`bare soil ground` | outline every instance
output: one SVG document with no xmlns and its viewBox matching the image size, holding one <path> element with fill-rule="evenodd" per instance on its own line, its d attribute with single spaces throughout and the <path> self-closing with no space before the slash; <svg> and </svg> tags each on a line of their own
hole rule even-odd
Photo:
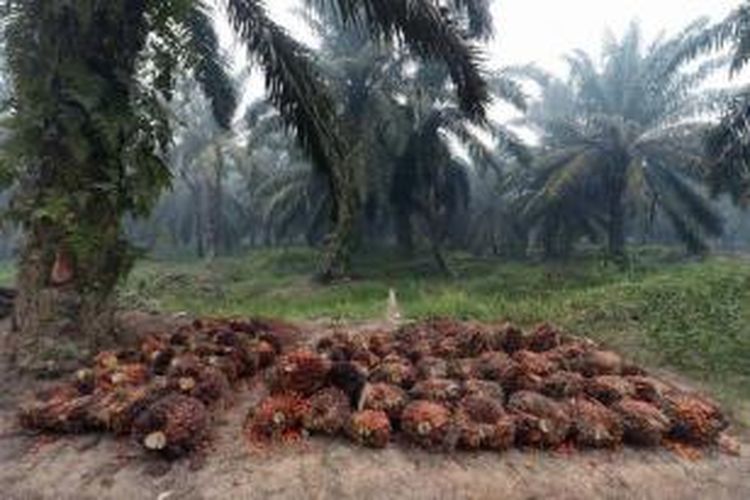
<svg viewBox="0 0 750 500">
<path fill-rule="evenodd" d="M 0 497 L 6 499 L 106 499 L 313 498 L 428 498 L 581 499 L 585 498 L 628 499 L 750 499 L 750 442 L 745 434 L 741 457 L 712 454 L 693 462 L 664 451 L 620 450 L 612 452 L 582 452 L 569 455 L 533 452 L 432 454 L 398 443 L 381 452 L 353 447 L 342 440 L 311 439 L 297 445 L 269 450 L 251 450 L 241 437 L 241 426 L 248 410 L 260 395 L 253 387 L 238 396 L 234 405 L 219 417 L 211 447 L 205 454 L 173 463 L 146 455 L 127 439 L 119 440 L 95 435 L 54 439 L 31 435 L 16 427 L 15 407 L 20 396 L 32 386 L 0 366 Z"/>
</svg>

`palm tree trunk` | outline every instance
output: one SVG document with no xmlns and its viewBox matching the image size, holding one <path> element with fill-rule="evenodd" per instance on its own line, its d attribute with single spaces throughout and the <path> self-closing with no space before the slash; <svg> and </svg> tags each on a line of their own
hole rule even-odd
<svg viewBox="0 0 750 500">
<path fill-rule="evenodd" d="M 332 170 L 330 181 L 335 204 L 334 212 L 335 228 L 329 236 L 323 258 L 323 262 L 319 278 L 324 282 L 329 282 L 346 277 L 350 270 L 351 249 L 352 245 L 355 220 L 358 202 L 351 166 L 338 162 Z"/>
<path fill-rule="evenodd" d="M 610 218 L 608 228 L 608 250 L 611 257 L 620 258 L 625 255 L 624 210 L 618 206 L 610 206 Z"/>
<path fill-rule="evenodd" d="M 395 214 L 395 227 L 397 244 L 401 252 L 404 256 L 411 257 L 414 253 L 413 225 L 412 223 L 410 211 L 405 207 L 397 207 Z"/>
<path fill-rule="evenodd" d="M 71 370 L 90 357 L 92 353 L 112 340 L 114 332 L 114 289 L 119 276 L 129 265 L 119 233 L 119 225 L 101 224 L 102 244 L 95 252 L 75 255 L 68 251 L 60 235 L 42 223 L 35 223 L 27 232 L 19 264 L 18 287 L 14 316 L 13 360 L 16 366 L 24 371 L 36 373 L 59 373 Z"/>
<path fill-rule="evenodd" d="M 625 227 L 626 211 L 624 200 L 626 185 L 626 168 L 619 172 L 617 172 L 610 181 L 610 185 L 608 191 L 609 195 L 608 222 L 607 228 L 608 238 L 608 250 L 609 256 L 617 261 L 622 261 L 626 255 Z"/>
</svg>

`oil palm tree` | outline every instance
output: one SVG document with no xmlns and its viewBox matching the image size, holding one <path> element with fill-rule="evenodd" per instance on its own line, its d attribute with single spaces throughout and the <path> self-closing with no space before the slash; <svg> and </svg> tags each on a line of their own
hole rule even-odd
<svg viewBox="0 0 750 500">
<path fill-rule="evenodd" d="M 603 65 L 599 66 L 582 50 L 569 55 L 570 81 L 564 82 L 551 77 L 537 78 L 544 91 L 543 99 L 530 111 L 531 121 L 542 134 L 543 144 L 533 195 L 529 197 L 525 212 L 531 223 L 540 226 L 542 239 L 567 238 L 605 233 L 609 255 L 618 258 L 624 257 L 629 206 L 656 204 L 669 218 L 679 237 L 695 252 L 705 249 L 705 237 L 719 235 L 722 221 L 695 186 L 706 164 L 698 139 L 702 125 L 690 119 L 715 102 L 711 97 L 696 94 L 695 90 L 720 64 L 711 60 L 691 71 L 670 63 L 687 41 L 704 27 L 697 22 L 672 40 L 659 40 L 644 50 L 638 25 L 634 23 L 620 41 L 610 36 L 605 44 Z M 569 247 L 569 241 L 560 248 Z"/>
<path fill-rule="evenodd" d="M 119 0 L 76 2 L 39 0 L 9 0 L 2 19 L 13 86 L 12 137 L 4 146 L 3 177 L 19 185 L 13 211 L 25 230 L 26 240 L 20 267 L 17 309 L 19 366 L 36 367 L 56 364 L 68 354 L 79 358 L 81 345 L 91 347 L 108 338 L 113 328 L 113 291 L 118 279 L 127 273 L 134 253 L 122 236 L 122 216 L 147 214 L 171 179 L 164 160 L 171 136 L 162 101 L 170 99 L 174 77 L 180 66 L 191 68 L 212 100 L 219 124 L 230 125 L 236 99 L 224 76 L 209 7 L 199 0 Z M 332 239 L 325 271 L 330 276 L 344 259 L 351 219 L 351 174 L 347 166 L 347 146 L 338 134 L 333 103 L 314 64 L 313 54 L 271 20 L 261 0 L 221 0 L 231 23 L 264 71 L 269 98 L 314 162 L 331 173 L 338 228 Z M 310 0 L 324 8 L 333 9 L 344 24 L 365 26 L 375 39 L 400 39 L 421 55 L 445 61 L 466 113 L 481 116 L 488 98 L 475 50 L 432 0 Z M 484 0 L 455 1 L 455 8 L 476 20 L 487 9 Z"/>
<path fill-rule="evenodd" d="M 447 269 L 439 247 L 449 232 L 450 221 L 467 208 L 472 167 L 456 160 L 447 146 L 445 134 L 449 134 L 460 142 L 481 169 L 494 161 L 494 153 L 478 138 L 473 129 L 481 128 L 493 135 L 497 142 L 520 153 L 525 151 L 518 139 L 502 126 L 467 112 L 446 87 L 451 74 L 445 66 L 433 63 L 416 64 L 410 53 L 376 44 L 361 30 L 344 29 L 331 22 L 327 11 L 312 13 L 303 11 L 299 14 L 320 38 L 324 73 L 340 103 L 338 120 L 346 125 L 346 138 L 353 144 L 351 157 L 356 195 L 358 237 L 365 238 L 368 232 L 377 235 L 377 241 L 383 241 L 382 235 L 394 226 L 397 238 L 402 245 L 411 248 L 413 219 L 419 219 L 441 268 Z M 524 100 L 519 86 L 503 72 L 486 74 L 491 94 L 523 108 Z M 482 15 L 472 23 L 473 17 L 448 10 L 445 14 L 470 39 L 479 41 L 490 33 L 491 23 Z"/>
</svg>

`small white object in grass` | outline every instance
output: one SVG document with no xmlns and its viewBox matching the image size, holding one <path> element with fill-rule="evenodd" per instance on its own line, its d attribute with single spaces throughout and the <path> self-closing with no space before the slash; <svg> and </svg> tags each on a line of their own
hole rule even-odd
<svg viewBox="0 0 750 500">
<path fill-rule="evenodd" d="M 401 315 L 397 299 L 396 291 L 392 287 L 389 291 L 389 295 L 387 305 L 387 312 L 386 310 L 387 321 L 394 323 L 398 323 L 401 319 Z"/>
</svg>

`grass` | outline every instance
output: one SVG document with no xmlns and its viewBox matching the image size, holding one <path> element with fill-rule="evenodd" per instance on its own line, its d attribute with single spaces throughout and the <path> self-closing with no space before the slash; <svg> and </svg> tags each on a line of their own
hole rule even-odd
<svg viewBox="0 0 750 500">
<path fill-rule="evenodd" d="M 521 263 L 454 255 L 450 259 L 458 278 L 436 277 L 428 258 L 403 261 L 391 255 L 363 256 L 354 265 L 362 274 L 353 281 L 323 288 L 310 279 L 315 270 L 316 253 L 301 248 L 280 251 L 259 251 L 241 258 L 222 259 L 214 262 L 141 262 L 124 287 L 124 299 L 136 305 L 158 309 L 210 315 L 268 315 L 300 320 L 323 318 L 362 320 L 383 317 L 389 288 L 396 289 L 403 314 L 410 318 L 444 315 L 485 320 L 507 319 L 526 326 L 549 320 L 571 331 L 600 340 L 648 366 L 666 367 L 707 385 L 726 401 L 738 398 L 750 402 L 750 260 L 717 257 L 699 262 L 683 262 L 672 254 L 654 251 L 640 252 L 625 272 L 590 256 L 564 263 L 546 264 Z"/>
</svg>

